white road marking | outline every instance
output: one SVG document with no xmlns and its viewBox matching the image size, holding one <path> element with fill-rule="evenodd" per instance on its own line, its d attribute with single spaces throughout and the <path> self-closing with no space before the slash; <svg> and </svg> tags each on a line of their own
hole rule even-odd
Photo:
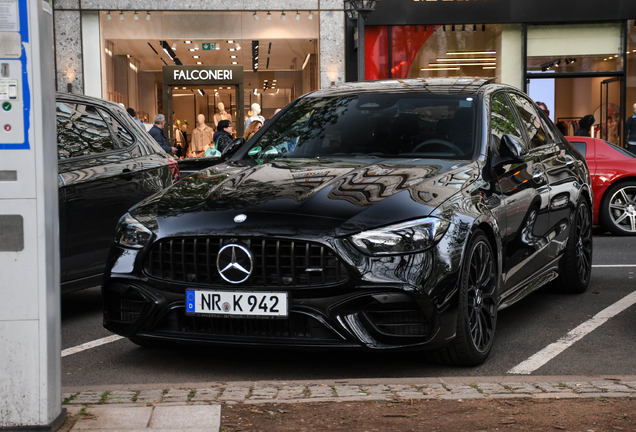
<svg viewBox="0 0 636 432">
<path fill-rule="evenodd" d="M 73 347 L 61 351 L 61 357 L 64 357 L 70 355 L 103 345 L 109 343 L 114 342 L 118 340 L 123 339 L 123 337 L 118 335 L 113 335 L 107 337 L 89 342 Z"/>
<path fill-rule="evenodd" d="M 600 312 L 592 318 L 569 332 L 566 336 L 551 344 L 508 371 L 509 374 L 530 374 L 544 365 L 579 340 L 600 326 L 613 317 L 636 303 L 636 291 L 635 291 Z"/>
</svg>

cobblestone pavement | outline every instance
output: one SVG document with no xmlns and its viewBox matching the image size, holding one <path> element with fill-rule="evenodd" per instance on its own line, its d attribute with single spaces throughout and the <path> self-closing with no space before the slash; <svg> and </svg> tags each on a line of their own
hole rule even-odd
<svg viewBox="0 0 636 432">
<path fill-rule="evenodd" d="M 238 403 L 254 404 L 263 403 L 289 403 L 335 401 L 352 401 L 406 399 L 457 399 L 480 398 L 525 398 L 636 397 L 636 381 L 616 379 L 600 379 L 572 381 L 500 382 L 446 382 L 441 378 L 439 383 L 407 384 L 391 384 L 335 383 L 325 384 L 254 382 L 256 383 L 214 383 L 203 386 L 142 390 L 95 390 L 63 393 L 62 398 L 64 406 L 128 404 L 141 405 L 189 405 L 219 403 L 233 404 Z"/>
</svg>

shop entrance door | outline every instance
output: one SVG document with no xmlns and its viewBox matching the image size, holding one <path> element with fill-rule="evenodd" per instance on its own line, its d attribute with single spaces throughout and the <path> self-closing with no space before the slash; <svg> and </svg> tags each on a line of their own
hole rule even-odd
<svg viewBox="0 0 636 432">
<path fill-rule="evenodd" d="M 622 146 L 621 124 L 620 101 L 621 77 L 617 77 L 603 80 L 600 85 L 600 96 L 601 102 L 600 107 L 600 134 L 597 134 L 598 137 L 607 141 Z"/>
</svg>

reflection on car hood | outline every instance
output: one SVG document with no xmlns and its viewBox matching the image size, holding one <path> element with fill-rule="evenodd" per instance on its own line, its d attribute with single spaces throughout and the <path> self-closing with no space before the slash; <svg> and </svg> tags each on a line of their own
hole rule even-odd
<svg viewBox="0 0 636 432">
<path fill-rule="evenodd" d="M 319 230 L 324 234 L 340 235 L 401 221 L 427 216 L 444 201 L 474 180 L 478 171 L 474 162 L 458 161 L 410 159 L 391 160 L 357 159 L 346 160 L 284 159 L 258 165 L 245 161 L 236 161 L 231 164 L 222 164 L 198 172 L 168 188 L 160 199 L 152 202 L 152 210 L 143 205 L 136 209 L 135 213 L 156 212 L 159 236 L 207 234 L 244 235 L 249 230 L 261 230 L 262 234 L 276 235 L 297 234 L 302 226 L 303 231 Z M 244 223 L 236 223 L 234 217 L 243 213 L 248 217 Z"/>
</svg>

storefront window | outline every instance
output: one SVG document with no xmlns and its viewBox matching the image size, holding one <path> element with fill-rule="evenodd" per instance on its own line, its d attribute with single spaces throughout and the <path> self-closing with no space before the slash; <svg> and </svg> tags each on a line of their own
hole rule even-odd
<svg viewBox="0 0 636 432">
<path fill-rule="evenodd" d="M 319 19 L 309 19 L 309 13 L 302 11 L 289 16 L 284 20 L 281 12 L 154 12 L 150 14 L 125 12 L 100 12 L 100 32 L 102 51 L 102 93 L 106 98 L 123 104 L 136 110 L 139 118 L 146 123 L 152 123 L 156 114 L 164 112 L 162 66 L 242 66 L 244 71 L 244 100 L 236 101 L 235 86 L 221 86 L 173 87 L 171 93 L 174 116 L 187 138 L 196 127 L 198 115 L 203 114 L 207 125 L 214 128 L 214 119 L 229 116 L 233 121 L 237 121 L 238 104 L 244 105 L 245 120 L 249 117 L 252 104 L 259 103 L 262 115 L 266 119 L 271 118 L 277 108 L 281 108 L 300 95 L 319 88 L 318 40 L 319 34 Z"/>
<path fill-rule="evenodd" d="M 510 54 L 505 60 L 512 63 L 513 76 L 509 76 L 506 66 L 502 64 L 502 51 L 506 49 L 506 40 L 515 33 L 514 52 L 520 53 L 521 36 L 520 25 L 473 24 L 459 25 L 374 26 L 370 26 L 365 29 L 365 53 L 366 79 L 433 77 L 479 77 L 496 78 L 498 82 L 504 82 L 517 86 L 521 85 L 522 60 L 520 55 Z"/>
<path fill-rule="evenodd" d="M 627 121 L 624 130 L 625 141 L 629 150 L 636 153 L 636 75 L 636 20 L 629 20 L 627 25 L 628 31 L 628 37 L 626 69 L 626 115 Z"/>
<path fill-rule="evenodd" d="M 571 24 L 563 25 L 538 25 L 528 26 L 527 33 L 527 51 L 528 59 L 527 64 L 528 72 L 537 73 L 570 73 L 593 72 L 618 71 L 622 70 L 621 53 L 621 22 L 610 23 Z"/>
</svg>

